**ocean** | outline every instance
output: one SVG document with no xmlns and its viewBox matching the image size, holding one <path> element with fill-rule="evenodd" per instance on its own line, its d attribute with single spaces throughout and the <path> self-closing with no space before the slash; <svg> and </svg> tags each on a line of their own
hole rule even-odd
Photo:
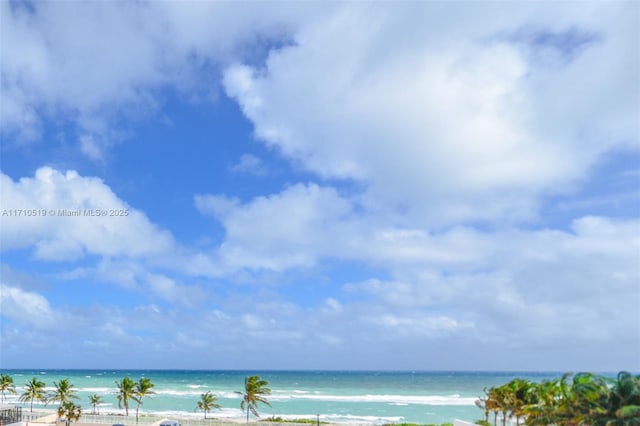
<svg viewBox="0 0 640 426">
<path fill-rule="evenodd" d="M 287 419 L 308 418 L 331 422 L 367 424 L 402 423 L 444 423 L 458 419 L 472 421 L 483 418 L 483 413 L 474 403 L 486 387 L 503 384 L 516 377 L 537 381 L 560 377 L 561 373 L 463 372 L 437 372 L 333 371 L 193 371 L 151 370 L 2 370 L 13 377 L 18 395 L 23 391 L 24 384 L 34 376 L 45 383 L 48 390 L 52 390 L 55 382 L 67 377 L 77 390 L 78 403 L 87 414 L 93 410 L 88 399 L 91 394 L 99 394 L 104 401 L 99 408 L 101 414 L 125 412 L 118 408 L 115 382 L 127 376 L 136 381 L 143 376 L 152 380 L 156 394 L 144 400 L 140 414 L 152 414 L 164 417 L 203 417 L 203 413 L 195 409 L 201 394 L 210 391 L 219 398 L 218 402 L 223 408 L 209 413 L 208 418 L 239 418 L 244 415 L 240 410 L 241 397 L 235 391 L 243 391 L 244 377 L 248 375 L 258 375 L 269 382 L 272 393 L 268 398 L 272 407 L 260 405 L 259 411 L 262 418 L 276 416 Z M 6 402 L 11 403 L 17 402 L 17 396 L 7 395 Z M 130 404 L 130 416 L 135 414 L 135 403 Z"/>
</svg>

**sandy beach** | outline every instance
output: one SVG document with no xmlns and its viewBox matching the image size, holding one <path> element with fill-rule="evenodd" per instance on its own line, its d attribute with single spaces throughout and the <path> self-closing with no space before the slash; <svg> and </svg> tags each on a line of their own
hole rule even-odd
<svg viewBox="0 0 640 426">
<path fill-rule="evenodd" d="M 212 426 L 245 424 L 247 419 L 241 416 L 218 418 L 209 415 L 207 419 L 190 416 L 175 416 L 170 418 L 146 414 L 141 416 L 136 420 L 135 416 L 125 416 L 115 413 L 105 413 L 103 414 L 83 414 L 79 422 L 72 422 L 72 426 L 107 426 L 118 425 L 133 426 L 137 425 L 146 426 L 159 426 L 163 423 L 169 421 L 178 421 L 181 426 Z M 40 426 L 66 426 L 66 422 L 62 421 L 53 409 L 45 409 L 32 412 L 27 411 L 23 413 L 23 421 L 13 425 L 29 426 L 29 424 Z M 309 423 L 297 423 L 293 421 L 281 422 L 270 421 L 267 416 L 263 418 L 254 418 L 250 419 L 250 424 L 277 425 L 309 425 Z M 336 423 L 330 423 L 322 421 L 323 426 L 336 425 Z"/>
</svg>

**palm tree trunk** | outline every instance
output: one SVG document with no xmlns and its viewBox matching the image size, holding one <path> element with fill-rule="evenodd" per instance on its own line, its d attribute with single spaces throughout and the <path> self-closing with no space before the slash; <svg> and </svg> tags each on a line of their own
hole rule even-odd
<svg viewBox="0 0 640 426">
<path fill-rule="evenodd" d="M 249 421 L 249 407 L 247 403 L 247 409 L 246 422 L 248 425 Z"/>
</svg>

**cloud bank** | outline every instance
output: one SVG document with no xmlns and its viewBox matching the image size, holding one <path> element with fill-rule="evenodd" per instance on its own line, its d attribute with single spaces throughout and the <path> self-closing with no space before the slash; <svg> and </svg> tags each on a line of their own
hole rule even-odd
<svg viewBox="0 0 640 426">
<path fill-rule="evenodd" d="M 256 2 L 250 9 L 224 3 L 4 3 L 2 7 L 2 77 L 0 96 L 3 152 L 29 154 L 31 148 L 72 140 L 66 148 L 85 157 L 69 169 L 44 164 L 9 167 L 1 174 L 3 273 L 1 287 L 3 365 L 40 365 L 39 350 L 60 354 L 51 367 L 91 367 L 86 360 L 134 368 L 164 367 L 169 353 L 186 368 L 270 368 L 615 369 L 640 367 L 639 286 L 640 223 L 638 216 L 589 211 L 595 204 L 637 206 L 637 193 L 594 190 L 603 163 L 617 155 L 636 158 L 640 145 L 638 115 L 640 108 L 638 5 L 631 3 L 546 4 L 328 3 L 289 5 Z M 82 173 L 83 165 L 99 163 L 108 170 L 111 158 L 143 122 L 171 121 L 172 100 L 192 108 L 231 100 L 251 126 L 254 140 L 268 155 L 245 152 L 221 172 L 231 175 L 228 191 L 211 191 L 201 182 L 184 182 L 184 195 L 205 219 L 199 242 L 181 240 L 185 219 L 158 223 L 152 211 L 138 207 L 95 172 Z M 546 215 L 550 205 L 579 206 L 587 211 L 560 221 Z M 638 165 L 617 160 L 616 180 L 637 183 Z M 261 183 L 276 176 L 269 154 L 285 160 L 290 169 L 281 175 L 277 188 Z M 64 216 L 58 211 L 127 210 L 125 216 Z M 27 217 L 3 212 L 18 210 L 55 212 Z M 254 178 L 255 192 L 244 191 L 240 180 Z M 129 354 L 152 352 L 140 366 Z"/>
</svg>

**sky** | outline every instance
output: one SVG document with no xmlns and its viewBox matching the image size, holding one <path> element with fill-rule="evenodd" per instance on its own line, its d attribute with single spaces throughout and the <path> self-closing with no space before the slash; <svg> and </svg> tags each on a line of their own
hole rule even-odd
<svg viewBox="0 0 640 426">
<path fill-rule="evenodd" d="M 640 3 L 634 2 L 84 2 L 5 2 L 0 2 L 0 140 L 0 368 L 292 369 L 640 371 Z"/>
</svg>

